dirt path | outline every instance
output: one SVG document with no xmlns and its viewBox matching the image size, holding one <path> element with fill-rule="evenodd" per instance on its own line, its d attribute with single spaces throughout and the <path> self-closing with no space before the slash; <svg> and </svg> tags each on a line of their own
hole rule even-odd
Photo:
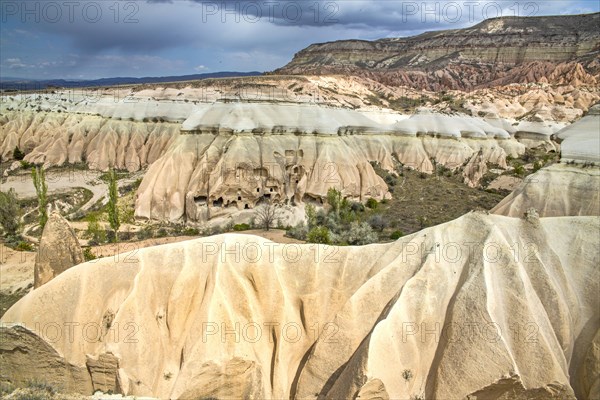
<svg viewBox="0 0 600 400">
<path fill-rule="evenodd" d="M 35 255 L 35 252 L 21 252 L 13 250 L 0 243 L 0 317 L 16 302 L 30 291 L 33 286 Z"/>
<path fill-rule="evenodd" d="M 92 198 L 80 208 L 84 211 L 88 209 L 107 193 L 107 184 L 98 178 L 103 174 L 99 171 L 66 169 L 64 170 L 51 170 L 46 172 L 46 181 L 48 188 L 48 194 L 58 194 L 78 188 L 85 188 L 93 193 Z M 24 172 L 17 175 L 13 175 L 2 179 L 2 190 L 7 191 L 13 188 L 20 199 L 34 198 L 36 193 L 31 174 Z"/>
<path fill-rule="evenodd" d="M 250 230 L 238 232 L 237 233 L 254 235 L 263 237 L 274 242 L 285 244 L 292 243 L 297 243 L 301 244 L 306 242 L 293 238 L 287 237 L 285 236 L 286 230 L 274 229 L 268 231 L 260 230 Z"/>
<path fill-rule="evenodd" d="M 89 190 L 93 195 L 78 211 L 86 211 L 99 200 L 107 197 L 108 191 L 108 184 L 100 178 L 104 173 L 100 171 L 87 170 L 63 169 L 65 170 L 50 170 L 46 172 L 46 181 L 48 188 L 48 194 L 60 194 L 74 189 L 81 188 Z M 14 189 L 18 197 L 22 199 L 35 198 L 36 193 L 32 178 L 31 173 L 23 171 L 21 173 L 1 179 L 2 191 Z M 141 172 L 118 180 L 118 186 L 122 187 L 130 184 L 143 175 Z"/>
</svg>

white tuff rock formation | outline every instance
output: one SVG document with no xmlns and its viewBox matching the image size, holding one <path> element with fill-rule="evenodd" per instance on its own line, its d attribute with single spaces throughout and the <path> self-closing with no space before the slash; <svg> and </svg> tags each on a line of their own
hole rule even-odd
<svg viewBox="0 0 600 400">
<path fill-rule="evenodd" d="M 354 247 L 332 247 L 308 245 L 279 245 L 258 237 L 230 234 L 150 248 L 74 267 L 20 300 L 2 317 L 3 335 L 11 339 L 0 343 L 2 378 L 18 383 L 41 375 L 70 389 L 88 394 L 100 386 L 132 395 L 179 399 L 206 397 L 283 398 L 409 398 L 413 396 L 459 400 L 468 396 L 520 399 L 598 399 L 599 288 L 597 234 L 600 224 L 598 217 L 533 218 L 523 219 L 471 213 L 454 221 L 419 232 L 393 243 Z M 42 327 L 67 324 L 74 328 L 57 339 Z"/>
<path fill-rule="evenodd" d="M 492 211 L 497 214 L 518 217 L 530 207 L 536 208 L 542 217 L 562 216 L 600 216 L 600 105 L 593 106 L 584 118 L 560 131 L 556 134 L 561 141 L 561 163 L 548 166 L 527 177 L 522 184 L 496 206 Z"/>
</svg>

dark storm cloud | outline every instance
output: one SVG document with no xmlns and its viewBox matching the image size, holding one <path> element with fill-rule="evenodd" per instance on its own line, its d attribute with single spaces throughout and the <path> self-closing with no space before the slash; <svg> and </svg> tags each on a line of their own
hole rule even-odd
<svg viewBox="0 0 600 400">
<path fill-rule="evenodd" d="M 439 30 L 439 26 L 456 27 L 498 16 L 532 16 L 544 14 L 565 12 L 565 6 L 573 1 L 559 1 L 545 2 L 505 0 L 463 0 L 459 1 L 447 0 L 430 1 L 388 0 L 383 1 L 363 0 L 247 0 L 231 1 L 189 0 L 201 5 L 203 18 L 208 19 L 233 20 L 251 22 L 263 20 L 280 25 L 319 27 L 334 25 L 358 27 L 393 31 L 402 30 L 408 31 L 432 28 Z M 163 3 L 168 0 L 148 0 L 152 3 Z"/>
<path fill-rule="evenodd" d="M 598 11 L 597 3 L 577 0 L 533 2 L 529 1 L 428 1 L 310 0 L 306 1 L 286 0 L 237 1 L 175 0 L 114 1 L 86 0 L 1 0 L 0 4 L 1 40 L 0 70 L 3 75 L 10 71 L 29 76 L 44 74 L 60 77 L 64 74 L 96 77 L 114 75 L 185 74 L 200 71 L 235 70 L 270 70 L 283 65 L 298 51 L 312 43 L 344 39 L 372 39 L 413 35 L 424 31 L 467 27 L 489 17 L 501 15 L 541 15 Z"/>
<path fill-rule="evenodd" d="M 421 31 L 465 27 L 489 17 L 500 15 L 534 15 L 563 10 L 559 2 L 547 2 L 542 6 L 536 2 L 494 1 L 427 1 L 313 0 L 305 1 L 291 0 L 237 1 L 179 0 L 175 2 L 168 0 L 124 1 L 119 2 L 103 1 L 35 1 L 25 0 L 11 1 L 3 0 L 2 5 L 2 22 L 16 25 L 34 32 L 61 36 L 70 40 L 80 51 L 92 53 L 111 49 L 146 52 L 208 41 L 220 42 L 221 38 L 230 36 L 230 32 L 253 31 L 256 35 L 251 39 L 259 45 L 271 43 L 271 38 L 260 35 L 270 30 L 263 28 L 267 25 L 303 28 L 306 35 L 319 36 L 315 30 L 331 28 L 357 30 L 359 36 L 370 37 L 374 34 Z M 247 44 L 247 37 L 239 35 L 238 42 Z M 235 40 L 224 43 L 235 47 Z M 255 29 L 241 28 L 243 24 Z"/>
<path fill-rule="evenodd" d="M 148 51 L 166 48 L 177 45 L 185 45 L 194 39 L 177 22 L 175 16 L 167 14 L 157 15 L 152 6 L 143 2 L 74 1 L 4 1 L 2 5 L 2 22 L 29 32 L 67 38 L 80 52 L 93 53 L 109 49 L 118 49 L 122 51 Z M 14 4 L 15 10 L 7 4 Z"/>
</svg>

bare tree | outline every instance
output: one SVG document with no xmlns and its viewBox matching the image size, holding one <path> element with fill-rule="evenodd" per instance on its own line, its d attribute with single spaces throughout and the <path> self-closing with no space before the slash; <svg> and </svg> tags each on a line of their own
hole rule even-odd
<svg viewBox="0 0 600 400">
<path fill-rule="evenodd" d="M 254 211 L 255 221 L 256 225 L 262 227 L 263 229 L 268 231 L 271 228 L 275 226 L 276 221 L 279 217 L 281 209 L 276 205 L 270 202 L 259 205 Z"/>
</svg>

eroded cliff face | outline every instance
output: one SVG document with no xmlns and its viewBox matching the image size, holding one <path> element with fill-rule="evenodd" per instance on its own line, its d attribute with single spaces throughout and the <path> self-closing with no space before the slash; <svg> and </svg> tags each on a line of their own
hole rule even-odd
<svg viewBox="0 0 600 400">
<path fill-rule="evenodd" d="M 524 219 L 472 213 L 454 221 L 422 231 L 389 244 L 352 247 L 277 244 L 258 237 L 230 234 L 160 246 L 76 266 L 20 300 L 2 317 L 3 333 L 12 340 L 0 346 L 1 378 L 23 383 L 33 372 L 65 387 L 86 394 L 101 387 L 132 395 L 179 399 L 210 397 L 281 398 L 352 398 L 358 394 L 383 398 L 428 398 L 461 399 L 470 395 L 525 399 L 597 399 L 598 369 L 596 350 L 600 319 L 597 235 L 600 220 L 596 217 L 537 218 L 534 212 Z M 59 340 L 47 328 L 48 324 L 66 325 Z M 16 322 L 24 327 L 10 328 Z"/>
<path fill-rule="evenodd" d="M 194 89 L 143 89 L 119 99 L 116 92 L 90 97 L 68 93 L 8 96 L 1 115 L 0 152 L 3 160 L 11 159 L 16 146 L 25 152 L 25 161 L 49 167 L 83 163 L 92 169 L 105 170 L 112 168 L 146 172 L 137 194 L 136 215 L 143 218 L 201 221 L 251 208 L 265 200 L 298 205 L 307 200 L 322 201 L 330 187 L 336 187 L 348 198 L 363 202 L 370 197 L 382 199 L 389 195 L 386 184 L 375 172 L 372 163 L 378 163 L 384 170 L 393 171 L 399 164 L 427 173 L 434 171 L 436 163 L 452 170 L 459 169 L 468 185 L 476 187 L 491 165 L 506 169 L 506 156 L 517 157 L 527 148 L 542 146 L 547 150 L 560 150 L 550 137 L 599 97 L 593 90 L 561 87 L 545 92 L 541 87 L 481 91 L 468 102 L 475 117 L 427 108 L 420 108 L 410 115 L 387 109 L 367 107 L 354 110 L 325 104 L 273 102 L 225 102 L 205 103 L 180 97 L 201 95 Z M 352 90 L 368 98 L 366 81 L 332 78 L 313 78 L 342 102 Z M 514 115 L 525 115 L 516 121 Z"/>
<path fill-rule="evenodd" d="M 176 220 L 183 217 L 196 222 L 255 206 L 260 201 L 300 204 L 306 199 L 317 200 L 325 198 L 329 187 L 338 187 L 347 198 L 364 201 L 371 197 L 381 200 L 388 195 L 387 185 L 375 172 L 371 163 L 377 163 L 392 172 L 399 163 L 422 172 L 431 173 L 436 162 L 453 170 L 465 167 L 464 174 L 466 183 L 476 187 L 488 162 L 506 168 L 506 157 L 522 154 L 527 146 L 514 139 L 515 130 L 491 120 L 423 114 L 392 124 L 383 125 L 355 111 L 303 105 L 279 107 L 261 104 L 222 104 L 213 106 L 208 105 L 182 123 L 132 121 L 77 114 L 9 112 L 3 130 L 2 155 L 9 158 L 16 146 L 26 151 L 25 161 L 50 166 L 85 163 L 92 169 L 116 168 L 137 171 L 147 168 L 136 200 L 136 215 L 145 218 Z M 534 143 L 551 143 L 548 136 L 556 129 L 538 122 L 541 133 L 535 134 Z M 286 125 L 281 125 L 290 111 L 298 115 Z"/>
<path fill-rule="evenodd" d="M 386 84 L 434 90 L 451 89 L 469 89 L 494 86 L 501 84 L 541 82 L 560 84 L 596 84 L 599 78 L 600 68 L 597 52 L 600 45 L 600 34 L 597 29 L 600 19 L 600 13 L 583 15 L 523 18 L 519 17 L 507 17 L 490 19 L 470 28 L 425 33 L 414 37 L 385 39 L 374 41 L 347 40 L 312 45 L 296 54 L 289 64 L 275 71 L 276 74 L 351 74 L 368 77 Z"/>
<path fill-rule="evenodd" d="M 561 162 L 544 168 L 529 176 L 508 196 L 492 209 L 493 213 L 520 218 L 528 208 L 536 208 L 542 217 L 600 215 L 600 104 L 591 108 L 586 116 L 556 133 L 557 140 L 561 140 Z"/>
<path fill-rule="evenodd" d="M 383 168 L 393 171 L 398 163 L 429 174 L 435 170 L 434 163 L 444 165 L 453 170 L 464 168 L 465 181 L 475 186 L 481 177 L 476 171 L 480 166 L 489 163 L 506 168 L 506 156 L 523 154 L 525 146 L 514 139 L 437 138 L 428 136 L 416 137 L 384 134 L 378 135 L 321 136 L 307 135 L 270 135 L 266 136 L 194 134 L 180 135 L 164 155 L 149 168 L 139 189 L 135 215 L 148 218 L 177 219 L 183 215 L 192 220 L 203 220 L 223 214 L 229 206 L 235 209 L 253 208 L 258 202 L 268 200 L 299 205 L 308 199 L 319 200 L 326 198 L 329 187 L 337 187 L 345 197 L 358 201 L 365 201 L 370 197 L 380 200 L 388 196 L 388 186 L 376 173 L 370 162 L 379 163 Z"/>
<path fill-rule="evenodd" d="M 14 111 L 4 114 L 6 123 L 2 125 L 2 141 L 0 147 L 0 153 L 3 159 L 11 159 L 16 146 L 26 153 L 25 160 L 35 164 L 42 164 L 47 167 L 84 163 L 93 169 L 106 170 L 113 168 L 135 171 L 145 168 L 161 156 L 169 144 L 179 134 L 179 124 L 171 123 L 125 121 L 87 114 L 18 112 Z"/>
</svg>

